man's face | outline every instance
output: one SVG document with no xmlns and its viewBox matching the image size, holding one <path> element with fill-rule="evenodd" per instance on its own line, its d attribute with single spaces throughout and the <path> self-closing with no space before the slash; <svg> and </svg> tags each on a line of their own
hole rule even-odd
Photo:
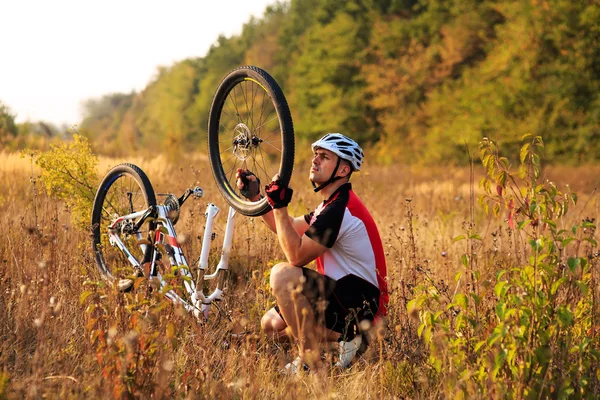
<svg viewBox="0 0 600 400">
<path fill-rule="evenodd" d="M 326 182 L 331 176 L 337 164 L 338 156 L 334 153 L 328 150 L 320 148 L 315 149 L 309 176 L 310 180 L 316 184 L 321 184 Z"/>
</svg>

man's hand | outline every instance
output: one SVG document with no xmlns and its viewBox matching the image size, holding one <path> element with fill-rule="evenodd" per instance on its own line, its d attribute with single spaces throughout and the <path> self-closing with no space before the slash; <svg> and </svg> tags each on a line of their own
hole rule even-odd
<svg viewBox="0 0 600 400">
<path fill-rule="evenodd" d="M 286 207 L 290 202 L 292 197 L 293 191 L 290 187 L 284 187 L 281 183 L 278 175 L 275 175 L 272 181 L 269 185 L 265 186 L 265 191 L 267 195 L 267 199 L 272 208 L 275 209 Z"/>
<path fill-rule="evenodd" d="M 238 167 L 236 175 L 236 184 L 242 195 L 248 199 L 252 201 L 256 201 L 260 200 L 260 182 L 259 178 L 254 175 L 251 171 L 239 168 Z"/>
</svg>

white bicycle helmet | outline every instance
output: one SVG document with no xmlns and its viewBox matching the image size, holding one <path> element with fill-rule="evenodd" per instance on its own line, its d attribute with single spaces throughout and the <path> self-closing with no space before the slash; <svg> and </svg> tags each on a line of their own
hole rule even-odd
<svg viewBox="0 0 600 400">
<path fill-rule="evenodd" d="M 359 171 L 362 165 L 364 156 L 361 147 L 353 140 L 339 133 L 328 133 L 320 139 L 312 144 L 313 153 L 316 148 L 322 148 L 330 151 L 334 153 L 339 157 L 351 163 L 352 166 L 355 171 Z"/>
</svg>

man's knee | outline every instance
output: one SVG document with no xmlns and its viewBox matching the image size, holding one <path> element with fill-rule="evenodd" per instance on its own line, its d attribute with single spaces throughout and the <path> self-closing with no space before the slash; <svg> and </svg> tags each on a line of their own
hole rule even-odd
<svg viewBox="0 0 600 400">
<path fill-rule="evenodd" d="M 274 334 L 279 332 L 285 329 L 287 325 L 282 318 L 277 312 L 274 307 L 264 314 L 261 320 L 261 328 L 265 333 L 270 334 Z"/>
<path fill-rule="evenodd" d="M 260 322 L 262 332 L 270 333 L 272 328 L 272 321 L 268 314 L 264 314 L 266 315 L 263 315 Z"/>
<path fill-rule="evenodd" d="M 291 293 L 292 290 L 300 284 L 303 276 L 302 269 L 294 266 L 288 263 L 283 262 L 278 264 L 277 264 L 272 268 L 270 278 L 270 287 L 276 297 L 278 297 L 286 293 Z"/>
<path fill-rule="evenodd" d="M 277 332 L 276 325 L 276 323 L 269 314 L 265 314 L 261 319 L 261 330 L 267 334 L 271 334 Z"/>
</svg>

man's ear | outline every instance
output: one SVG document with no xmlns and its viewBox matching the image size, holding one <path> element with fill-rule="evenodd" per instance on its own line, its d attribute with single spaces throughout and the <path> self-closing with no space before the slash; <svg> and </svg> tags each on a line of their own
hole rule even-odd
<svg viewBox="0 0 600 400">
<path fill-rule="evenodd" d="M 343 177 L 348 177 L 352 171 L 350 165 L 346 162 L 345 161 L 341 163 L 339 168 L 338 171 L 341 175 Z"/>
</svg>

